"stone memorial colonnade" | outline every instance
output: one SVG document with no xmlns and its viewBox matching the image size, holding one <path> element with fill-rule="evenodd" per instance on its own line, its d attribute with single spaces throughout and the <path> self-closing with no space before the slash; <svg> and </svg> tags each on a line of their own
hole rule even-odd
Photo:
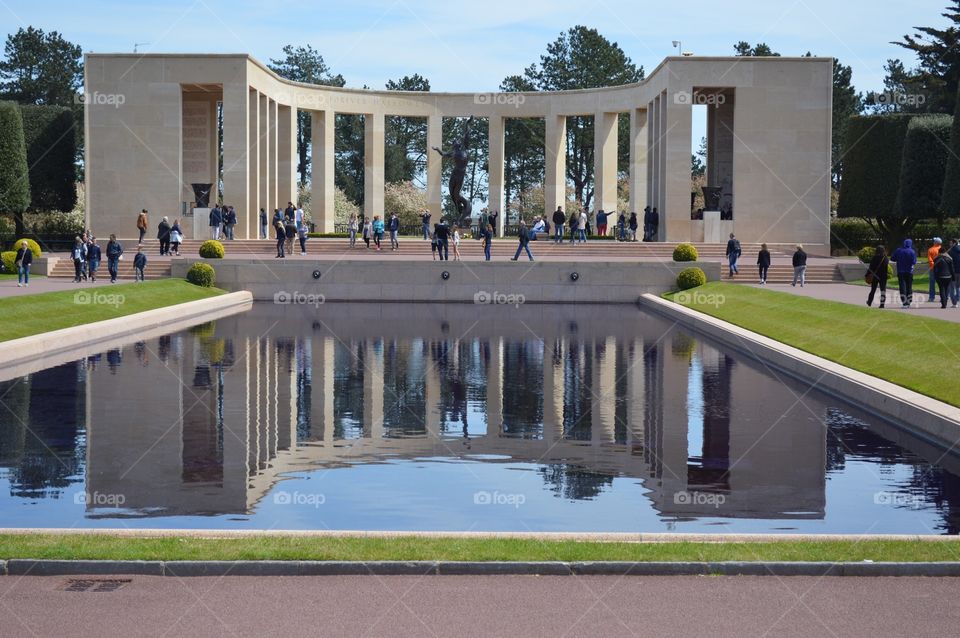
<svg viewBox="0 0 960 638">
<path fill-rule="evenodd" d="M 504 130 L 506 118 L 541 118 L 545 120 L 545 207 L 547 214 L 565 201 L 566 116 L 583 115 L 595 117 L 595 209 L 616 209 L 618 114 L 630 115 L 630 209 L 640 214 L 647 204 L 661 212 L 660 241 L 704 241 L 702 222 L 691 220 L 690 169 L 693 104 L 708 104 L 708 184 L 721 186 L 734 211 L 734 220 L 726 223 L 745 241 L 825 243 L 829 240 L 832 65 L 831 58 L 666 58 L 643 82 L 616 87 L 556 92 L 514 93 L 428 93 L 326 87 L 286 81 L 246 54 L 87 54 L 85 67 L 87 215 L 97 233 L 131 234 L 137 211 L 148 208 L 154 223 L 162 216 L 179 217 L 183 203 L 193 201 L 191 182 L 215 182 L 219 167 L 216 130 L 217 102 L 223 104 L 222 171 L 224 202 L 235 206 L 239 218 L 237 238 L 258 237 L 257 212 L 261 206 L 269 212 L 296 199 L 296 120 L 298 110 L 308 110 L 312 118 L 312 211 L 318 231 L 333 231 L 335 113 L 362 114 L 365 122 L 365 214 L 383 214 L 384 157 L 385 116 L 423 117 L 428 123 L 427 147 L 441 146 L 442 118 L 475 116 L 489 120 L 489 209 L 504 210 Z M 428 151 L 427 200 L 436 219 L 441 212 L 442 161 L 438 153 Z"/>
</svg>

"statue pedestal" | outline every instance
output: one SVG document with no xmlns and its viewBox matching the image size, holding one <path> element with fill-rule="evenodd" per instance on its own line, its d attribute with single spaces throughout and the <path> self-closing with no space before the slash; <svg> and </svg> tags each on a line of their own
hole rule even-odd
<svg viewBox="0 0 960 638">
<path fill-rule="evenodd" d="M 210 238 L 209 215 L 211 209 L 207 208 L 193 208 L 192 239 L 206 239 Z"/>
<path fill-rule="evenodd" d="M 704 236 L 703 241 L 706 243 L 725 243 L 721 221 L 720 210 L 708 211 L 704 210 L 703 213 L 703 224 Z"/>
</svg>

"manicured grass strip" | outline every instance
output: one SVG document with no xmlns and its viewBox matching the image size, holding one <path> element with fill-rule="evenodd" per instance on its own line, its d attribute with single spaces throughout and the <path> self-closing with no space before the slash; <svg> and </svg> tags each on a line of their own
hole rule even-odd
<svg viewBox="0 0 960 638">
<path fill-rule="evenodd" d="M 960 327 L 956 323 L 925 317 L 884 311 L 838 302 L 819 300 L 786 293 L 721 282 L 711 282 L 697 290 L 689 307 L 821 357 L 902 386 L 953 405 L 960 405 L 960 392 L 955 381 L 960 375 Z"/>
<path fill-rule="evenodd" d="M 901 540 L 733 542 L 729 543 L 678 542 L 652 543 L 545 541 L 530 539 L 473 539 L 404 537 L 385 538 L 263 537 L 208 539 L 184 537 L 136 538 L 107 535 L 0 534 L 0 558 L 134 560 L 319 560 L 358 561 L 409 560 L 486 561 L 872 561 L 935 562 L 960 560 L 960 544 L 949 542 L 932 542 Z"/>
<path fill-rule="evenodd" d="M 0 298 L 0 342 L 55 330 L 123 316 L 176 304 L 217 296 L 225 291 L 213 288 L 203 288 L 178 279 L 163 280 L 98 287 L 78 287 L 74 290 L 69 290 Z"/>
</svg>

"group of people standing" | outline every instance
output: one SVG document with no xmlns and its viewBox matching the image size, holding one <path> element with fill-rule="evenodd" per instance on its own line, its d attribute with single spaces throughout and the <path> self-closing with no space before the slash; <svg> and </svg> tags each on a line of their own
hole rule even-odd
<svg viewBox="0 0 960 638">
<path fill-rule="evenodd" d="M 914 300 L 913 281 L 918 258 L 911 239 L 907 239 L 889 257 L 884 246 L 877 246 L 875 253 L 867 268 L 865 279 L 870 286 L 867 302 L 867 306 L 872 306 L 877 290 L 880 290 L 879 308 L 885 308 L 889 262 L 895 262 L 901 307 L 909 308 Z M 960 240 L 951 238 L 949 248 L 940 237 L 935 237 L 927 253 L 929 279 L 928 302 L 936 302 L 938 293 L 941 308 L 947 308 L 948 300 L 952 308 L 957 308 L 960 300 Z"/>
<path fill-rule="evenodd" d="M 226 205 L 222 206 L 215 204 L 209 213 L 209 226 L 211 230 L 211 238 L 219 241 L 222 237 L 228 240 L 234 240 L 234 230 L 238 220 L 236 212 L 233 206 Z"/>
<path fill-rule="evenodd" d="M 285 258 L 288 253 L 292 254 L 294 247 L 294 241 L 299 241 L 300 255 L 306 255 L 306 244 L 309 228 L 306 215 L 301 205 L 294 207 L 293 202 L 288 202 L 288 206 L 284 209 L 276 208 L 270 223 L 275 231 L 277 253 L 276 258 Z M 267 238 L 267 217 L 266 212 L 262 207 L 259 212 L 259 218 L 261 229 L 261 238 Z"/>
<path fill-rule="evenodd" d="M 86 231 L 80 235 L 76 237 L 71 252 L 71 257 L 74 267 L 74 283 L 88 280 L 95 283 L 104 252 L 107 259 L 107 268 L 111 283 L 116 283 L 119 271 L 119 262 L 123 259 L 124 251 L 115 234 L 110 235 L 106 247 L 102 250 L 95 236 L 90 231 Z M 134 258 L 134 276 L 136 281 L 145 281 L 144 271 L 147 261 L 146 255 L 142 249 L 142 245 L 138 245 L 137 252 Z"/>
</svg>

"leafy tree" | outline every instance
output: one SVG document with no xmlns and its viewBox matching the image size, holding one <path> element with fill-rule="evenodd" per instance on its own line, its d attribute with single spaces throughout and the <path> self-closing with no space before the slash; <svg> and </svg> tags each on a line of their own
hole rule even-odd
<svg viewBox="0 0 960 638">
<path fill-rule="evenodd" d="M 856 90 L 852 84 L 852 67 L 840 63 L 839 59 L 833 58 L 832 121 L 831 163 L 832 171 L 832 183 L 835 188 L 839 186 L 842 174 L 843 151 L 845 147 L 848 124 L 851 117 L 860 114 L 863 110 L 863 97 Z M 812 55 L 808 52 L 807 57 Z"/>
<path fill-rule="evenodd" d="M 529 219 L 533 217 L 530 211 L 537 210 L 537 205 L 530 203 L 530 189 L 543 183 L 545 164 L 545 121 L 540 118 L 508 118 L 505 123 L 504 138 L 505 159 L 504 174 L 504 206 L 506 210 L 505 223 L 517 223 L 521 215 Z M 504 79 L 499 88 L 504 92 L 528 92 L 537 91 L 536 87 L 529 79 L 519 75 L 513 75 Z M 542 199 L 543 191 L 540 187 L 539 214 L 542 214 Z"/>
<path fill-rule="evenodd" d="M 925 27 L 914 27 L 915 33 L 904 35 L 902 40 L 892 43 L 916 54 L 918 59 L 918 68 L 910 74 L 910 79 L 927 98 L 923 110 L 934 113 L 953 113 L 960 75 L 960 0 L 951 0 L 941 16 L 948 20 L 947 28 Z"/>
<path fill-rule="evenodd" d="M 908 71 L 899 59 L 888 59 L 884 67 L 886 74 L 884 80 L 884 90 L 881 92 L 869 91 L 864 98 L 864 105 L 871 112 L 876 114 L 889 113 L 920 113 L 926 110 L 927 96 L 921 81 L 915 72 Z"/>
<path fill-rule="evenodd" d="M 751 46 L 748 42 L 740 41 L 734 45 L 735 55 L 745 57 L 780 57 L 780 54 L 773 51 L 770 46 L 765 43 L 759 43 L 755 46 Z"/>
<path fill-rule="evenodd" d="M 76 151 L 74 116 L 69 108 L 57 106 L 25 105 L 21 109 L 29 176 L 31 211 L 54 211 L 69 212 L 75 207 L 77 199 L 74 166 Z"/>
<path fill-rule="evenodd" d="M 364 132 L 364 116 L 360 115 L 337 113 L 335 117 L 335 185 L 352 201 L 362 207 L 364 199 L 364 159 L 365 155 Z"/>
<path fill-rule="evenodd" d="M 21 112 L 16 103 L 3 100 L 0 104 L 0 212 L 13 214 L 16 224 L 16 232 L 19 237 L 24 232 L 23 214 L 30 204 L 30 186 Z"/>
<path fill-rule="evenodd" d="M 397 116 L 387 116 L 385 123 L 385 182 L 419 182 L 420 187 L 425 187 L 424 178 L 426 168 L 427 138 L 427 119 Z M 418 74 L 411 76 L 405 76 L 396 81 L 391 80 L 386 83 L 386 89 L 393 91 L 415 91 L 430 92 L 430 81 Z"/>
<path fill-rule="evenodd" d="M 644 77 L 643 67 L 637 67 L 617 44 L 606 39 L 597 30 L 578 25 L 561 34 L 554 42 L 548 44 L 546 53 L 540 56 L 540 62 L 525 69 L 522 78 L 531 86 L 540 91 L 572 90 L 622 85 L 641 81 Z M 589 208 L 593 197 L 594 130 L 593 117 L 576 116 L 567 118 L 567 149 L 566 178 L 573 182 L 576 201 L 585 208 Z M 621 138 L 627 139 L 627 135 L 621 133 Z"/>
<path fill-rule="evenodd" d="M 945 170 L 941 207 L 947 216 L 954 217 L 960 215 L 960 109 L 955 108 L 950 136 L 950 151 L 947 157 L 947 166 Z M 960 99 L 955 103 L 960 106 Z"/>
<path fill-rule="evenodd" d="M 269 68 L 280 76 L 293 81 L 313 84 L 342 87 L 346 84 L 342 75 L 333 75 L 331 70 L 325 62 L 321 54 L 309 45 L 296 47 L 287 44 L 282 50 L 284 58 L 270 60 Z M 310 164 L 308 152 L 312 132 L 310 111 L 300 110 L 298 114 L 297 132 L 298 172 L 302 183 L 306 182 Z"/>
<path fill-rule="evenodd" d="M 704 176 L 706 171 L 706 139 L 704 136 L 701 140 L 699 148 L 696 153 L 691 155 L 691 175 L 695 178 Z"/>
<path fill-rule="evenodd" d="M 411 182 L 405 182 L 393 182 L 385 184 L 384 193 L 384 206 L 386 216 L 396 212 L 400 220 L 401 225 L 408 226 L 419 225 L 420 221 L 419 215 L 427 206 L 426 193 Z"/>
<path fill-rule="evenodd" d="M 66 40 L 56 31 L 46 33 L 41 29 L 28 27 L 19 29 L 15 34 L 8 35 L 5 46 L 5 57 L 0 63 L 0 93 L 2 97 L 23 104 L 36 104 L 73 106 L 76 95 L 82 85 L 82 48 Z"/>
</svg>

